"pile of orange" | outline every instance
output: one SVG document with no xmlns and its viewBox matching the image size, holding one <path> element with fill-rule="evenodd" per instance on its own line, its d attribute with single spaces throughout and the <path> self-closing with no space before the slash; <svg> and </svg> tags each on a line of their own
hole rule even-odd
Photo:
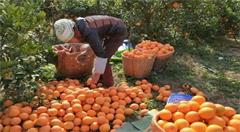
<svg viewBox="0 0 240 132">
<path fill-rule="evenodd" d="M 165 108 L 160 111 L 157 116 L 158 116 L 157 125 L 164 129 L 167 132 L 240 132 L 240 114 L 237 114 L 235 109 L 231 107 L 224 106 L 220 104 L 215 104 L 211 102 L 207 102 L 205 98 L 206 97 L 204 97 L 200 95 L 196 95 L 189 101 L 183 101 L 178 104 L 176 104 L 170 103 L 165 105 Z"/>
<path fill-rule="evenodd" d="M 123 54 L 124 57 L 132 58 L 133 60 L 133 58 L 136 59 L 152 59 L 154 56 L 154 54 L 148 51 L 144 51 L 136 49 L 134 49 L 130 51 L 124 51 Z"/>
<path fill-rule="evenodd" d="M 171 54 L 174 52 L 174 47 L 169 44 L 163 44 L 156 41 L 146 40 L 144 41 L 140 42 L 142 43 L 137 44 L 136 49 L 143 50 L 141 51 L 146 51 L 156 54 L 158 56 L 162 56 L 166 55 Z"/>
<path fill-rule="evenodd" d="M 95 131 L 106 132 L 110 131 L 113 132 L 122 125 L 128 115 L 131 115 L 136 112 L 140 112 L 141 116 L 144 116 L 148 111 L 146 101 L 147 100 L 152 97 L 152 90 L 154 86 L 146 80 L 137 81 L 135 86 L 130 86 L 126 83 L 122 83 L 117 87 L 112 87 L 105 89 L 99 86 L 94 86 L 94 89 L 91 89 L 78 81 L 78 80 L 67 79 L 62 81 L 53 81 L 41 86 L 37 92 L 37 95 L 31 103 L 18 103 L 14 104 L 11 100 L 6 100 L 4 104 L 5 110 L 0 113 L 0 132 L 19 132 L 23 131 L 30 132 L 66 132 L 64 131 L 82 132 Z"/>
<path fill-rule="evenodd" d="M 159 101 L 161 101 L 166 102 L 168 98 L 172 93 L 171 90 L 171 86 L 169 85 L 165 85 L 162 87 L 158 87 L 158 85 L 155 85 L 153 89 L 158 92 L 158 96 L 155 98 Z"/>
</svg>

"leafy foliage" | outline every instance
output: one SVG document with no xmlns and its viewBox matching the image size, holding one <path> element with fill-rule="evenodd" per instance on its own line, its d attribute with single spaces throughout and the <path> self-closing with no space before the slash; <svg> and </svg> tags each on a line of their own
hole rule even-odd
<svg viewBox="0 0 240 132">
<path fill-rule="evenodd" d="M 45 20 L 45 12 L 40 9 L 41 1 L 36 2 L 29 0 L 19 1 L 15 1 L 5 0 L 1 5 L 1 11 L 2 15 L 0 20 L 1 26 L 1 52 L 0 56 L 1 74 L 1 87 L 3 87 L 4 96 L 10 98 L 18 100 L 29 99 L 31 98 L 37 86 L 37 81 L 45 76 L 44 74 L 39 74 L 39 72 L 42 72 L 41 67 L 47 64 L 46 56 L 51 54 L 49 42 L 50 38 L 48 35 L 49 29 Z M 47 75 L 50 77 L 54 77 Z"/>
</svg>

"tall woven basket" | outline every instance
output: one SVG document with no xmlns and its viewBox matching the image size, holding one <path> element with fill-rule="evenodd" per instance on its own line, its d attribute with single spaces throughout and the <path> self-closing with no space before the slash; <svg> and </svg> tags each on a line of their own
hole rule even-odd
<svg viewBox="0 0 240 132">
<path fill-rule="evenodd" d="M 95 55 L 93 51 L 88 44 L 82 43 L 70 43 L 66 44 L 62 44 L 53 46 L 53 50 L 56 54 L 57 52 L 57 57 L 58 57 L 56 66 L 59 75 L 64 77 L 75 78 L 85 75 L 91 74 L 92 69 L 93 65 L 93 61 L 95 57 Z"/>
<path fill-rule="evenodd" d="M 150 74 L 153 67 L 153 66 L 155 59 L 155 55 L 154 57 L 141 59 L 137 58 L 129 58 L 125 56 L 123 56 L 123 67 L 125 75 L 134 77 L 139 78 L 144 78 L 148 76 Z"/>
<path fill-rule="evenodd" d="M 153 70 L 156 71 L 163 71 L 164 69 L 165 67 L 166 69 L 167 63 L 169 60 L 173 55 L 174 51 L 168 54 L 159 56 L 158 54 L 156 57 L 156 59 L 153 66 Z"/>
</svg>

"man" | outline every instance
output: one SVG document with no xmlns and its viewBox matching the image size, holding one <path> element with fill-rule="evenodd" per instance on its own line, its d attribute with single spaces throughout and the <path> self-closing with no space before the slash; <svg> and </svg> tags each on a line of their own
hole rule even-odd
<svg viewBox="0 0 240 132">
<path fill-rule="evenodd" d="M 111 67 L 109 63 L 110 59 L 115 53 L 122 44 L 123 40 L 127 37 L 127 30 L 125 25 L 123 21 L 117 18 L 109 16 L 95 15 L 97 16 L 89 16 L 84 18 L 80 17 L 75 20 L 65 19 L 61 19 L 55 22 L 54 26 L 57 38 L 63 42 L 72 43 L 86 42 L 89 43 L 94 52 L 96 56 L 94 63 L 91 77 L 93 82 L 96 83 L 99 81 L 100 75 L 103 80 L 103 84 L 106 86 L 111 86 L 114 84 Z"/>
</svg>

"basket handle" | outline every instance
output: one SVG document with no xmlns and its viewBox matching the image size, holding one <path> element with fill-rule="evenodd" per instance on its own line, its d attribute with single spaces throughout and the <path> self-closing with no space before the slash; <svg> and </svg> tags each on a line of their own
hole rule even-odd
<svg viewBox="0 0 240 132">
<path fill-rule="evenodd" d="M 77 63 L 80 64 L 84 65 L 85 64 L 81 62 L 84 61 L 85 61 L 87 57 L 87 51 L 84 51 L 82 52 L 75 57 Z"/>
</svg>

